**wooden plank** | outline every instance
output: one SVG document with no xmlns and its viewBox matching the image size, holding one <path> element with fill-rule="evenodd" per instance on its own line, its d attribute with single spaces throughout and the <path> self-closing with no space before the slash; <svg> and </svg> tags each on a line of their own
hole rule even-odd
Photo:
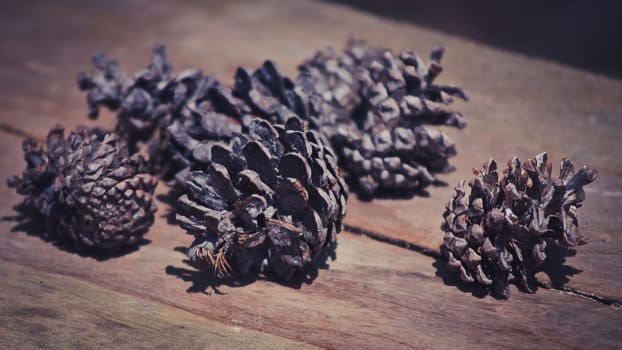
<svg viewBox="0 0 622 350">
<path fill-rule="evenodd" d="M 0 73 L 5 83 L 0 86 L 0 123 L 24 130 L 42 138 L 50 126 L 60 120 L 69 127 L 82 123 L 95 124 L 86 119 L 84 98 L 75 87 L 74 77 L 77 71 L 89 67 L 88 57 L 92 51 L 104 50 L 112 57 L 120 58 L 129 73 L 148 62 L 150 46 L 157 41 L 168 44 L 170 56 L 178 68 L 200 67 L 227 79 L 238 65 L 256 66 L 267 57 L 275 58 L 286 73 L 294 74 L 296 64 L 320 47 L 331 45 L 338 47 L 352 34 L 367 38 L 370 42 L 396 48 L 411 47 L 424 52 L 438 42 L 446 46 L 444 81 L 458 83 L 468 88 L 472 96 L 471 102 L 456 105 L 466 116 L 470 126 L 462 132 L 446 130 L 458 143 L 459 154 L 452 162 L 458 171 L 441 177 L 450 186 L 429 189 L 430 197 L 405 201 L 381 200 L 364 203 L 352 198 L 346 223 L 409 242 L 436 251 L 443 240 L 439 227 L 444 204 L 459 178 L 470 178 L 472 169 L 493 156 L 502 164 L 516 154 L 524 160 L 545 149 L 555 161 L 566 155 L 579 164 L 588 163 L 600 171 L 600 180 L 587 187 L 588 199 L 582 211 L 590 223 L 582 228 L 595 241 L 589 246 L 580 248 L 565 266 L 574 275 L 553 279 L 560 283 L 567 280 L 570 287 L 592 291 L 622 301 L 622 281 L 616 276 L 622 265 L 622 236 L 614 234 L 622 223 L 622 216 L 616 214 L 622 209 L 622 159 L 610 150 L 621 147 L 617 137 L 622 129 L 622 82 L 542 61 L 481 46 L 440 33 L 360 13 L 344 7 L 325 4 L 265 1 L 249 6 L 237 3 L 196 5 L 192 3 L 156 4 L 147 8 L 135 2 L 112 2 L 103 7 L 93 7 L 67 2 L 42 2 L 35 6 L 7 5 L 0 28 L 7 38 L 0 43 L 0 49 L 13 55 L 0 57 Z M 99 122 L 110 127 L 115 119 L 106 112 Z M 124 23 L 134 23 L 131 31 L 124 31 Z M 137 25 L 133 16 L 140 12 L 141 24 Z M 48 38 L 63 38 L 62 45 Z M 155 31 L 151 23 L 158 23 Z"/>
<path fill-rule="evenodd" d="M 59 349 L 78 348 L 82 349 L 121 348 L 143 349 L 164 348 L 168 349 L 213 348 L 243 349 L 254 348 L 289 349 L 294 348 L 315 348 L 308 345 L 234 325 L 226 325 L 160 303 L 115 292 L 71 278 L 42 272 L 26 267 L 3 261 L 0 267 L 0 275 L 2 279 L 2 294 L 0 298 L 0 346 L 4 349 Z"/>
<path fill-rule="evenodd" d="M 41 272 L 32 274 L 26 281 L 48 280 L 47 273 L 60 274 L 58 285 L 69 283 L 66 287 L 57 287 L 54 298 L 65 299 L 76 311 L 75 315 L 105 312 L 111 318 L 127 317 L 123 322 L 135 325 L 136 340 L 148 335 L 152 320 L 133 323 L 141 313 L 126 315 L 127 308 L 110 309 L 122 293 L 134 303 L 156 303 L 155 310 L 168 305 L 194 314 L 201 319 L 189 320 L 188 328 L 205 326 L 210 319 L 227 327 L 252 329 L 320 347 L 337 348 L 349 347 L 366 348 L 449 348 L 459 344 L 470 347 L 500 348 L 531 348 L 537 345 L 547 348 L 574 348 L 579 344 L 602 348 L 615 348 L 622 340 L 619 330 L 622 315 L 618 309 L 556 291 L 540 290 L 534 295 L 519 293 L 514 287 L 509 302 L 483 296 L 483 291 L 460 284 L 444 267 L 443 263 L 418 253 L 347 233 L 341 233 L 335 261 L 328 260 L 329 268 L 320 270 L 317 278 L 286 285 L 263 279 L 235 285 L 224 284 L 212 289 L 214 282 L 205 271 L 200 271 L 186 264 L 182 251 L 193 238 L 166 222 L 169 207 L 159 202 L 160 208 L 155 225 L 147 236 L 150 242 L 131 254 L 101 261 L 62 250 L 36 236 L 44 229 L 36 224 L 20 223 L 4 220 L 0 224 L 0 259 L 3 265 L 19 264 Z M 28 274 L 15 267 L 4 275 L 0 283 L 0 296 L 10 305 L 18 304 L 30 309 L 13 288 L 22 281 L 12 274 Z M 15 136 L 0 138 L 2 149 L 11 150 L 12 155 L 2 157 L 1 169 L 14 168 L 19 162 L 19 153 L 7 145 L 18 141 Z M 0 215 L 5 218 L 14 214 L 9 205 L 20 199 L 3 186 L 0 195 L 6 204 L 0 208 Z M 97 285 L 98 292 L 87 298 L 74 291 L 73 283 L 83 285 Z M 76 316 L 63 314 L 62 320 L 69 325 L 70 333 L 84 330 Z M 54 328 L 57 320 L 28 320 L 25 315 L 22 322 Z M 16 326 L 8 326 L 15 342 L 28 337 L 27 333 L 17 333 Z M 161 317 L 171 321 L 161 326 L 165 328 L 178 321 L 174 316 L 166 314 Z M 101 333 L 87 333 L 97 340 L 106 330 Z M 101 304 L 91 305 L 91 299 L 102 300 Z M 154 342 L 167 342 L 157 336 Z M 157 192 L 167 192 L 163 185 Z"/>
<path fill-rule="evenodd" d="M 20 263 L 39 269 L 84 280 L 104 288 L 182 309 L 227 325 L 259 330 L 306 343 L 329 348 L 355 347 L 360 348 L 451 348 L 458 344 L 467 347 L 506 348 L 581 348 L 585 347 L 616 348 L 622 339 L 619 329 L 622 316 L 619 310 L 555 291 L 543 290 L 534 295 L 527 295 L 514 290 L 510 302 L 481 297 L 481 290 L 470 290 L 446 275 L 443 265 L 426 256 L 345 233 L 341 235 L 336 260 L 309 285 L 287 286 L 262 280 L 240 287 L 226 285 L 218 287 L 219 295 L 209 289 L 210 280 L 204 272 L 198 271 L 182 262 L 182 254 L 171 249 L 171 245 L 183 246 L 189 242 L 188 237 L 160 221 L 149 237 L 153 242 L 132 254 L 102 262 L 58 250 L 37 238 L 19 233 L 1 236 L 0 259 Z M 85 306 L 76 301 L 76 310 L 85 310 Z M 447 287 L 437 275 L 445 276 Z M 205 324 L 201 319 L 194 324 Z M 71 292 L 65 298 L 74 298 Z M 119 315 L 113 309 L 111 315 Z"/>
<path fill-rule="evenodd" d="M 622 300 L 620 281 L 621 256 L 618 209 L 622 208 L 619 198 L 620 162 L 609 149 L 619 147 L 621 83 L 517 55 L 512 55 L 435 32 L 374 17 L 339 6 L 293 2 L 261 2 L 249 7 L 234 2 L 203 8 L 191 3 L 143 5 L 131 2 L 113 2 L 98 10 L 78 4 L 44 2 L 31 6 L 5 5 L 1 12 L 0 30 L 7 35 L 0 43 L 1 52 L 11 52 L 11 56 L 0 55 L 0 123 L 43 137 L 49 126 L 59 120 L 68 126 L 86 122 L 83 98 L 74 88 L 74 71 L 87 66 L 87 55 L 101 48 L 118 58 L 131 70 L 141 67 L 148 58 L 149 48 L 156 39 L 168 44 L 172 59 L 179 68 L 200 66 L 221 76 L 230 76 L 237 65 L 257 66 L 264 57 L 275 57 L 286 72 L 293 73 L 296 64 L 318 47 L 330 44 L 339 47 L 350 34 L 364 34 L 371 42 L 398 48 L 409 46 L 423 52 L 439 41 L 447 47 L 445 80 L 463 84 L 472 92 L 473 101 L 455 106 L 465 113 L 470 124 L 464 132 L 447 131 L 457 140 L 460 153 L 453 162 L 458 171 L 443 177 L 451 187 L 430 189 L 430 197 L 403 201 L 350 202 L 348 223 L 436 250 L 442 236 L 438 229 L 443 205 L 457 179 L 470 175 L 470 169 L 494 155 L 501 163 L 517 153 L 524 159 L 546 148 L 556 160 L 565 154 L 580 163 L 588 162 L 601 171 L 601 179 L 589 189 L 585 210 L 595 242 L 579 250 L 565 265 L 568 272 L 579 270 L 566 285 Z M 539 290 L 536 295 L 526 295 L 515 290 L 509 302 L 476 298 L 482 291 L 452 286 L 456 283 L 439 262 L 419 254 L 347 234 L 341 235 L 336 260 L 311 284 L 293 288 L 261 280 L 242 288 L 221 286 L 224 296 L 185 292 L 205 290 L 210 280 L 181 262 L 183 256 L 172 248 L 187 246 L 192 239 L 160 218 L 148 238 L 153 241 L 132 254 L 102 262 L 62 251 L 22 231 L 37 233 L 37 228 L 4 222 L 0 225 L 0 258 L 43 270 L 70 276 L 116 291 L 180 308 L 222 323 L 259 330 L 316 345 L 330 347 L 452 347 L 458 344 L 473 347 L 555 348 L 583 346 L 613 348 L 620 344 L 620 311 L 553 291 Z M 22 165 L 18 139 L 4 133 L 0 138 L 2 152 L 0 177 L 19 171 Z M 20 200 L 4 186 L 0 186 L 1 216 L 14 215 L 10 207 Z M 134 23 L 130 32 L 120 31 L 125 23 Z M 157 215 L 166 215 L 165 207 Z M 111 117 L 102 120 L 110 125 Z"/>
</svg>

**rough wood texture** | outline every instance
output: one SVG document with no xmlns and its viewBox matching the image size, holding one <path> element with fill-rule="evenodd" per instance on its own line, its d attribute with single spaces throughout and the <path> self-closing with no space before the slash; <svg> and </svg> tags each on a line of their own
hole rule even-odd
<svg viewBox="0 0 622 350">
<path fill-rule="evenodd" d="M 226 325 L 153 301 L 116 292 L 65 276 L 55 275 L 4 261 L 0 267 L 0 275 L 3 281 L 2 297 L 0 301 L 0 329 L 4 331 L 2 342 L 3 348 L 9 349 L 42 348 L 62 349 L 75 348 L 83 349 L 118 348 L 147 349 L 160 348 L 217 348 L 246 349 L 256 347 L 280 349 L 303 348 L 315 348 L 308 345 L 234 325 Z"/>
<path fill-rule="evenodd" d="M 502 164 L 515 154 L 524 159 L 546 149 L 555 161 L 564 156 L 599 169 L 600 179 L 586 188 L 588 197 L 582 212 L 590 223 L 581 227 L 594 241 L 575 253 L 558 252 L 558 259 L 566 259 L 561 272 L 550 275 L 554 283 L 622 301 L 622 239 L 617 233 L 622 220 L 618 213 L 622 207 L 622 162 L 613 151 L 621 148 L 617 136 L 622 130 L 622 83 L 549 63 L 502 52 L 435 32 L 366 15 L 344 7 L 299 1 L 201 4 L 191 2 L 163 4 L 115 1 L 92 7 L 80 2 L 3 3 L 0 7 L 0 78 L 0 167 L 0 179 L 23 169 L 19 130 L 42 139 L 51 125 L 60 122 L 68 127 L 88 123 L 84 98 L 75 87 L 75 72 L 90 65 L 87 57 L 98 49 L 122 61 L 128 72 L 143 66 L 149 60 L 150 48 L 156 41 L 167 44 L 176 69 L 199 67 L 227 79 L 238 65 L 257 66 L 267 57 L 275 58 L 285 73 L 294 74 L 296 64 L 323 45 L 340 47 L 351 33 L 398 50 L 407 46 L 426 53 L 437 41 L 447 47 L 443 80 L 467 87 L 473 98 L 468 104 L 455 105 L 466 115 L 469 125 L 463 132 L 448 130 L 458 143 L 459 156 L 452 160 L 458 171 L 442 177 L 450 186 L 429 189 L 430 197 L 394 201 L 350 202 L 347 224 L 435 251 L 441 243 L 440 216 L 453 185 L 493 155 Z M 620 309 L 554 290 L 539 289 L 533 296 L 513 289 L 510 301 L 500 301 L 457 282 L 440 261 L 416 252 L 347 233 L 341 234 L 336 259 L 314 279 L 285 285 L 265 280 L 247 281 L 241 286 L 223 285 L 214 289 L 208 276 L 185 263 L 181 250 L 193 239 L 166 221 L 169 208 L 162 202 L 155 226 L 147 236 L 151 242 L 122 257 L 99 260 L 67 252 L 37 237 L 42 227 L 10 220 L 20 197 L 1 185 L 0 228 L 0 309 L 0 347 L 128 346 L 133 347 L 237 346 L 294 347 L 290 340 L 328 348 L 452 348 L 458 345 L 468 348 L 618 348 L 622 342 Z M 118 331 L 84 324 L 122 324 L 128 327 Z M 112 126 L 112 117 L 104 115 L 100 122 Z M 239 336 L 247 329 L 258 331 Z M 182 325 L 185 331 L 171 331 Z"/>
</svg>

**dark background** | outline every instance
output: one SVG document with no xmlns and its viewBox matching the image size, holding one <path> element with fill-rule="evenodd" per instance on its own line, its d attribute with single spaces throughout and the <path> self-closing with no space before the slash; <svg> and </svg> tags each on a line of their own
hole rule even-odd
<svg viewBox="0 0 622 350">
<path fill-rule="evenodd" d="M 405 1 L 395 0 L 326 0 L 330 2 L 345 4 L 372 13 L 455 35 L 488 45 L 512 51 L 556 61 L 579 68 L 622 79 L 622 1 L 608 0 L 563 1 L 559 0 L 539 1 L 461 0 Z"/>
</svg>

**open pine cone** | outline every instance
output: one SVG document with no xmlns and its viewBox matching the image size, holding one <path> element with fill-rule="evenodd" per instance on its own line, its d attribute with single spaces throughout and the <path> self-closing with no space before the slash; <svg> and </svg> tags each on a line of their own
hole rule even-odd
<svg viewBox="0 0 622 350">
<path fill-rule="evenodd" d="M 100 53 L 93 55 L 92 60 L 97 71 L 89 74 L 83 72 L 79 73 L 77 78 L 79 89 L 87 92 L 87 102 L 89 106 L 89 118 L 98 118 L 100 106 L 104 106 L 114 111 L 118 111 L 117 121 L 115 132 L 127 141 L 132 154 L 151 141 L 157 129 L 161 119 L 169 113 L 170 106 L 175 97 L 183 93 L 178 89 L 174 89 L 179 85 L 173 80 L 171 64 L 166 61 L 165 49 L 162 45 L 153 49 L 152 61 L 147 68 L 138 72 L 130 79 L 120 70 L 119 65 L 116 61 L 106 59 L 104 55 Z"/>
<path fill-rule="evenodd" d="M 197 72 L 182 79 L 178 77 L 172 80 L 183 82 L 186 86 L 185 90 L 192 98 L 186 98 L 164 125 L 161 145 L 168 168 L 168 173 L 175 173 L 183 169 L 197 169 L 209 165 L 211 161 L 211 149 L 213 145 L 223 141 L 227 142 L 235 135 L 249 132 L 249 124 L 256 118 L 262 118 L 272 123 L 283 124 L 292 116 L 297 116 L 307 122 L 307 126 L 312 129 L 317 129 L 316 119 L 311 117 L 306 96 L 297 89 L 289 78 L 283 76 L 272 61 L 268 60 L 259 68 L 252 72 L 242 67 L 238 68 L 233 88 L 229 88 L 218 81 Z"/>
<path fill-rule="evenodd" d="M 235 76 L 236 83 L 232 89 L 198 71 L 183 78 L 177 77 L 173 80 L 185 85 L 185 90 L 190 97 L 181 100 L 170 119 L 165 123 L 162 133 L 161 148 L 169 168 L 166 172 L 175 173 L 183 169 L 197 169 L 211 164 L 211 149 L 213 145 L 223 141 L 228 142 L 235 135 L 249 132 L 249 123 L 255 118 L 259 117 L 274 123 L 282 124 L 290 117 L 297 114 L 286 105 L 289 101 L 285 98 L 279 99 L 278 96 L 285 96 L 282 83 L 289 80 L 281 76 L 272 61 L 267 61 L 253 73 L 244 68 L 239 68 Z"/>
<path fill-rule="evenodd" d="M 219 276 L 225 276 L 235 271 L 243 275 L 271 271 L 283 280 L 290 280 L 295 271 L 303 271 L 321 252 L 334 244 L 346 211 L 347 187 L 338 171 L 335 157 L 326 140 L 314 130 L 307 130 L 305 123 L 296 117 L 291 117 L 283 124 L 274 124 L 259 118 L 250 120 L 248 133 L 234 136 L 228 145 L 220 144 L 211 147 L 211 162 L 206 171 L 193 171 L 187 175 L 184 194 L 179 198 L 177 219 L 181 226 L 205 241 L 189 249 L 190 259 L 203 259 L 212 265 Z"/>
<path fill-rule="evenodd" d="M 213 144 L 223 141 L 228 142 L 235 134 L 248 132 L 248 125 L 253 118 L 260 117 L 274 123 L 283 124 L 292 114 L 308 120 L 308 108 L 297 94 L 292 81 L 282 76 L 272 61 L 265 61 L 261 67 L 253 72 L 241 67 L 237 70 L 233 90 L 197 69 L 186 70 L 177 75 L 172 75 L 172 66 L 166 60 L 164 47 L 156 47 L 154 51 L 151 64 L 144 70 L 137 72 L 132 79 L 128 79 L 120 71 L 117 62 L 108 60 L 101 54 L 93 55 L 93 63 L 100 72 L 91 74 L 79 73 L 78 80 L 80 89 L 88 91 L 87 98 L 90 109 L 89 117 L 96 118 L 102 105 L 112 110 L 119 110 L 116 131 L 130 143 L 131 152 L 136 152 L 148 143 L 152 158 L 160 173 L 168 177 L 182 170 L 201 168 L 210 164 L 210 150 Z"/>
<path fill-rule="evenodd" d="M 465 123 L 459 113 L 446 110 L 442 107 L 452 102 L 452 96 L 467 100 L 469 96 L 463 89 L 453 86 L 435 84 L 434 80 L 442 70 L 440 63 L 444 50 L 439 46 L 432 51 L 429 64 L 425 65 L 413 51 L 404 49 L 397 60 L 390 50 L 368 49 L 362 42 L 350 41 L 345 51 L 340 56 L 332 51 L 320 52 L 300 66 L 300 74 L 296 86 L 309 97 L 311 108 L 319 117 L 323 132 L 327 134 L 335 150 L 339 151 L 340 162 L 362 195 L 371 196 L 378 190 L 416 190 L 436 181 L 433 173 L 449 171 L 453 169 L 448 163 L 448 158 L 456 154 L 454 142 L 442 132 L 429 128 L 423 125 L 444 125 L 463 128 Z"/>
<path fill-rule="evenodd" d="M 598 172 L 586 166 L 575 172 L 573 164 L 566 158 L 562 159 L 559 178 L 551 177 L 552 169 L 546 153 L 542 153 L 522 164 L 516 157 L 510 161 L 500 181 L 495 161 L 491 159 L 484 167 L 483 171 L 474 170 L 476 177 L 468 184 L 471 188 L 470 195 L 466 196 L 463 180 L 459 183 L 451 200 L 447 204 L 441 229 L 446 232 L 442 251 L 448 259 L 448 267 L 452 270 L 459 271 L 461 279 L 466 282 L 477 282 L 490 287 L 501 297 L 509 298 L 508 284 L 515 279 L 526 292 L 535 292 L 535 270 L 547 260 L 546 244 L 559 244 L 570 248 L 589 242 L 579 233 L 577 211 L 585 198 L 583 187 L 596 179 Z"/>
<path fill-rule="evenodd" d="M 157 180 L 149 174 L 142 156 L 137 154 L 129 157 L 126 143 L 114 134 L 102 134 L 81 126 L 72 132 L 66 140 L 63 135 L 63 127 L 54 127 L 49 131 L 46 151 L 30 138 L 24 139 L 23 146 L 27 166 L 21 177 L 15 176 L 10 177 L 7 182 L 10 187 L 15 187 L 18 193 L 27 196 L 21 206 L 31 214 L 44 216 L 46 222 L 48 234 L 73 241 L 75 248 L 80 251 L 96 249 L 108 253 L 115 253 L 121 248 L 137 244 L 153 223 L 156 207 L 152 199 Z"/>
</svg>

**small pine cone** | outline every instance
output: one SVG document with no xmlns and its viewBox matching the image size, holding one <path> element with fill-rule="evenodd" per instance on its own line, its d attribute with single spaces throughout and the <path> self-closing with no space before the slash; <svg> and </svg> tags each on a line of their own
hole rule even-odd
<svg viewBox="0 0 622 350">
<path fill-rule="evenodd" d="M 106 59 L 104 55 L 100 53 L 93 55 L 92 61 L 97 71 L 90 74 L 82 72 L 78 74 L 77 82 L 80 90 L 87 91 L 87 102 L 89 106 L 89 118 L 98 118 L 100 106 L 104 106 L 114 111 L 118 111 L 117 121 L 115 132 L 127 141 L 132 154 L 137 151 L 151 140 L 161 119 L 169 113 L 170 105 L 167 101 L 173 98 L 178 91 L 171 88 L 172 72 L 172 66 L 166 60 L 165 50 L 163 46 L 159 46 L 153 49 L 152 61 L 147 68 L 134 74 L 133 78 L 129 79 L 120 71 L 119 64 L 115 61 Z"/>
<path fill-rule="evenodd" d="M 546 261 L 546 244 L 559 244 L 570 248 L 589 242 L 579 233 L 577 211 L 585 198 L 583 187 L 596 179 L 598 172 L 586 166 L 575 172 L 573 164 L 566 158 L 562 159 L 559 178 L 551 177 L 552 169 L 546 153 L 542 153 L 522 164 L 516 157 L 509 162 L 503 178 L 499 180 L 496 162 L 491 159 L 484 167 L 483 171 L 474 170 L 476 177 L 468 184 L 471 188 L 470 195 L 466 196 L 463 180 L 459 183 L 451 200 L 447 204 L 441 229 L 446 233 L 442 249 L 451 270 L 459 271 L 461 279 L 466 282 L 478 282 L 491 288 L 501 297 L 509 298 L 508 284 L 515 279 L 526 292 L 535 292 L 535 270 Z"/>
<path fill-rule="evenodd" d="M 23 146 L 27 166 L 21 177 L 13 176 L 7 180 L 8 185 L 15 188 L 19 194 L 27 196 L 21 207 L 31 215 L 40 215 L 45 218 L 48 233 L 62 239 L 71 240 L 78 251 L 96 250 L 111 254 L 125 247 L 137 244 L 153 223 L 156 207 L 152 199 L 157 180 L 148 173 L 145 160 L 138 153 L 129 158 L 126 144 L 115 134 L 104 134 L 82 127 L 77 128 L 65 140 L 62 127 L 53 127 L 48 135 L 47 150 L 43 150 L 33 139 L 24 139 Z"/>
<path fill-rule="evenodd" d="M 297 86 L 309 96 L 311 108 L 319 116 L 323 132 L 327 134 L 339 155 L 342 166 L 357 183 L 358 190 L 364 195 L 371 196 L 378 190 L 414 190 L 435 182 L 434 173 L 453 170 L 447 160 L 456 153 L 454 142 L 442 132 L 424 126 L 425 124 L 444 125 L 462 128 L 466 125 L 460 114 L 445 110 L 442 106 L 452 103 L 452 96 L 467 100 L 469 95 L 459 87 L 433 84 L 443 68 L 439 65 L 444 50 L 439 46 L 431 52 L 429 65 L 425 65 L 412 50 L 404 50 L 397 60 L 389 50 L 367 49 L 362 42 L 350 41 L 344 53 L 339 56 L 332 51 L 321 52 L 301 66 Z"/>
<path fill-rule="evenodd" d="M 283 124 L 274 124 L 259 118 L 250 121 L 248 133 L 233 137 L 228 145 L 224 143 L 211 147 L 212 161 L 205 171 L 190 172 L 184 185 L 185 193 L 179 197 L 177 219 L 181 226 L 191 233 L 199 236 L 204 242 L 190 248 L 189 255 L 192 260 L 201 259 L 212 265 L 219 276 L 225 276 L 235 271 L 242 275 L 271 271 L 283 280 L 290 280 L 295 271 L 302 271 L 323 251 L 333 246 L 346 211 L 347 187 L 338 171 L 335 157 L 326 140 L 316 131 L 306 129 L 306 124 L 296 117 L 292 117 Z"/>
</svg>

